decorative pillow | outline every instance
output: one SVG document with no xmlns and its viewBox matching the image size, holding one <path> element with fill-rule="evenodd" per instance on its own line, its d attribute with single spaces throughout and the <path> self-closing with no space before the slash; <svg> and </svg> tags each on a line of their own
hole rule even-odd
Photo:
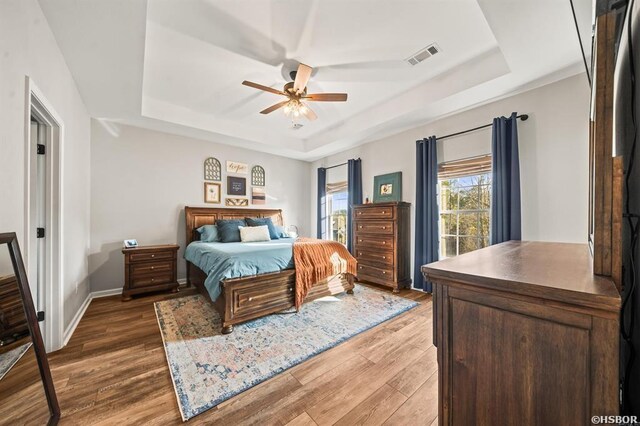
<svg viewBox="0 0 640 426">
<path fill-rule="evenodd" d="M 250 227 L 264 226 L 265 224 L 269 230 L 269 234 L 271 239 L 279 239 L 280 237 L 276 230 L 271 218 L 245 218 L 246 224 Z"/>
<path fill-rule="evenodd" d="M 245 224 L 244 220 L 236 220 L 234 219 L 226 220 L 221 219 L 216 221 L 216 223 L 221 242 L 225 243 L 234 242 L 240 242 L 241 240 L 239 226 L 244 226 Z"/>
<path fill-rule="evenodd" d="M 279 225 L 274 225 L 277 233 L 278 234 L 280 238 L 289 238 L 289 236 L 284 227 Z"/>
<path fill-rule="evenodd" d="M 200 241 L 207 242 L 220 242 L 220 236 L 216 225 L 204 225 L 197 229 L 200 234 Z"/>
<path fill-rule="evenodd" d="M 240 226 L 240 234 L 242 242 L 256 242 L 269 241 L 271 240 L 269 230 L 267 224 L 262 226 L 244 227 Z"/>
</svg>

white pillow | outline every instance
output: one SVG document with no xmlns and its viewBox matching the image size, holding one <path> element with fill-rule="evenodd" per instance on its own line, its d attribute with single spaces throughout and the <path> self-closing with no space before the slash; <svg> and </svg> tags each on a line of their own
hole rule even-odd
<svg viewBox="0 0 640 426">
<path fill-rule="evenodd" d="M 262 226 L 250 227 L 243 226 L 239 227 L 240 231 L 240 237 L 242 242 L 254 242 L 269 241 L 271 240 L 269 230 L 267 225 Z"/>
</svg>

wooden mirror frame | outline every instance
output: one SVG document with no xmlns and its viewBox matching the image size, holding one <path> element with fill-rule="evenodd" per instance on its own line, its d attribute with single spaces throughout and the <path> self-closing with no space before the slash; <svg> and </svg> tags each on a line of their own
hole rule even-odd
<svg viewBox="0 0 640 426">
<path fill-rule="evenodd" d="M 0 244 L 7 244 L 21 297 L 29 331 L 31 335 L 33 346 L 49 408 L 50 416 L 47 425 L 57 425 L 60 418 L 60 411 L 44 345 L 38 322 L 26 272 L 23 261 L 16 234 L 14 233 L 0 233 Z"/>
</svg>

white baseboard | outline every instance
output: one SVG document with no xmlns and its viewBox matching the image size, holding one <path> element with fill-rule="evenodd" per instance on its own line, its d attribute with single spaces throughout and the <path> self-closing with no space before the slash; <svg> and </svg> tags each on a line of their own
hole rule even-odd
<svg viewBox="0 0 640 426">
<path fill-rule="evenodd" d="M 64 331 L 63 337 L 62 348 L 66 346 L 76 328 L 82 318 L 92 299 L 92 293 L 89 293 L 74 317 L 73 318 L 68 327 Z"/>
<path fill-rule="evenodd" d="M 87 297 L 74 317 L 69 325 L 64 332 L 63 339 L 63 347 L 67 345 L 72 335 L 93 299 L 118 295 L 122 295 L 122 288 L 118 288 L 112 289 L 98 291 L 89 293 Z M 186 278 L 181 278 L 177 280 L 181 286 L 185 286 L 187 283 Z"/>
<path fill-rule="evenodd" d="M 93 292 L 91 293 L 92 299 L 111 296 L 117 295 L 121 295 L 122 293 L 122 288 L 118 288 L 114 289 L 111 289 Z"/>
</svg>

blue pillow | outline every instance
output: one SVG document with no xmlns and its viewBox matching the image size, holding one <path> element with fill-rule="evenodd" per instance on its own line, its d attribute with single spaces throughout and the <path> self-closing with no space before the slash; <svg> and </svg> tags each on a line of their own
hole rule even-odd
<svg viewBox="0 0 640 426">
<path fill-rule="evenodd" d="M 266 225 L 269 230 L 271 240 L 280 239 L 280 237 L 271 219 L 272 218 L 245 218 L 246 224 L 251 227 L 262 226 Z"/>
<path fill-rule="evenodd" d="M 220 219 L 216 223 L 220 237 L 220 241 L 224 243 L 235 242 L 241 242 L 239 226 L 245 226 L 245 221 L 240 219 L 241 220 L 224 220 Z"/>
<path fill-rule="evenodd" d="M 217 226 L 215 225 L 203 225 L 196 230 L 200 233 L 200 241 L 207 242 L 219 242 L 220 238 Z"/>
<path fill-rule="evenodd" d="M 276 232 L 277 232 L 280 238 L 289 238 L 289 237 L 284 227 L 279 225 L 275 225 Z"/>
</svg>

